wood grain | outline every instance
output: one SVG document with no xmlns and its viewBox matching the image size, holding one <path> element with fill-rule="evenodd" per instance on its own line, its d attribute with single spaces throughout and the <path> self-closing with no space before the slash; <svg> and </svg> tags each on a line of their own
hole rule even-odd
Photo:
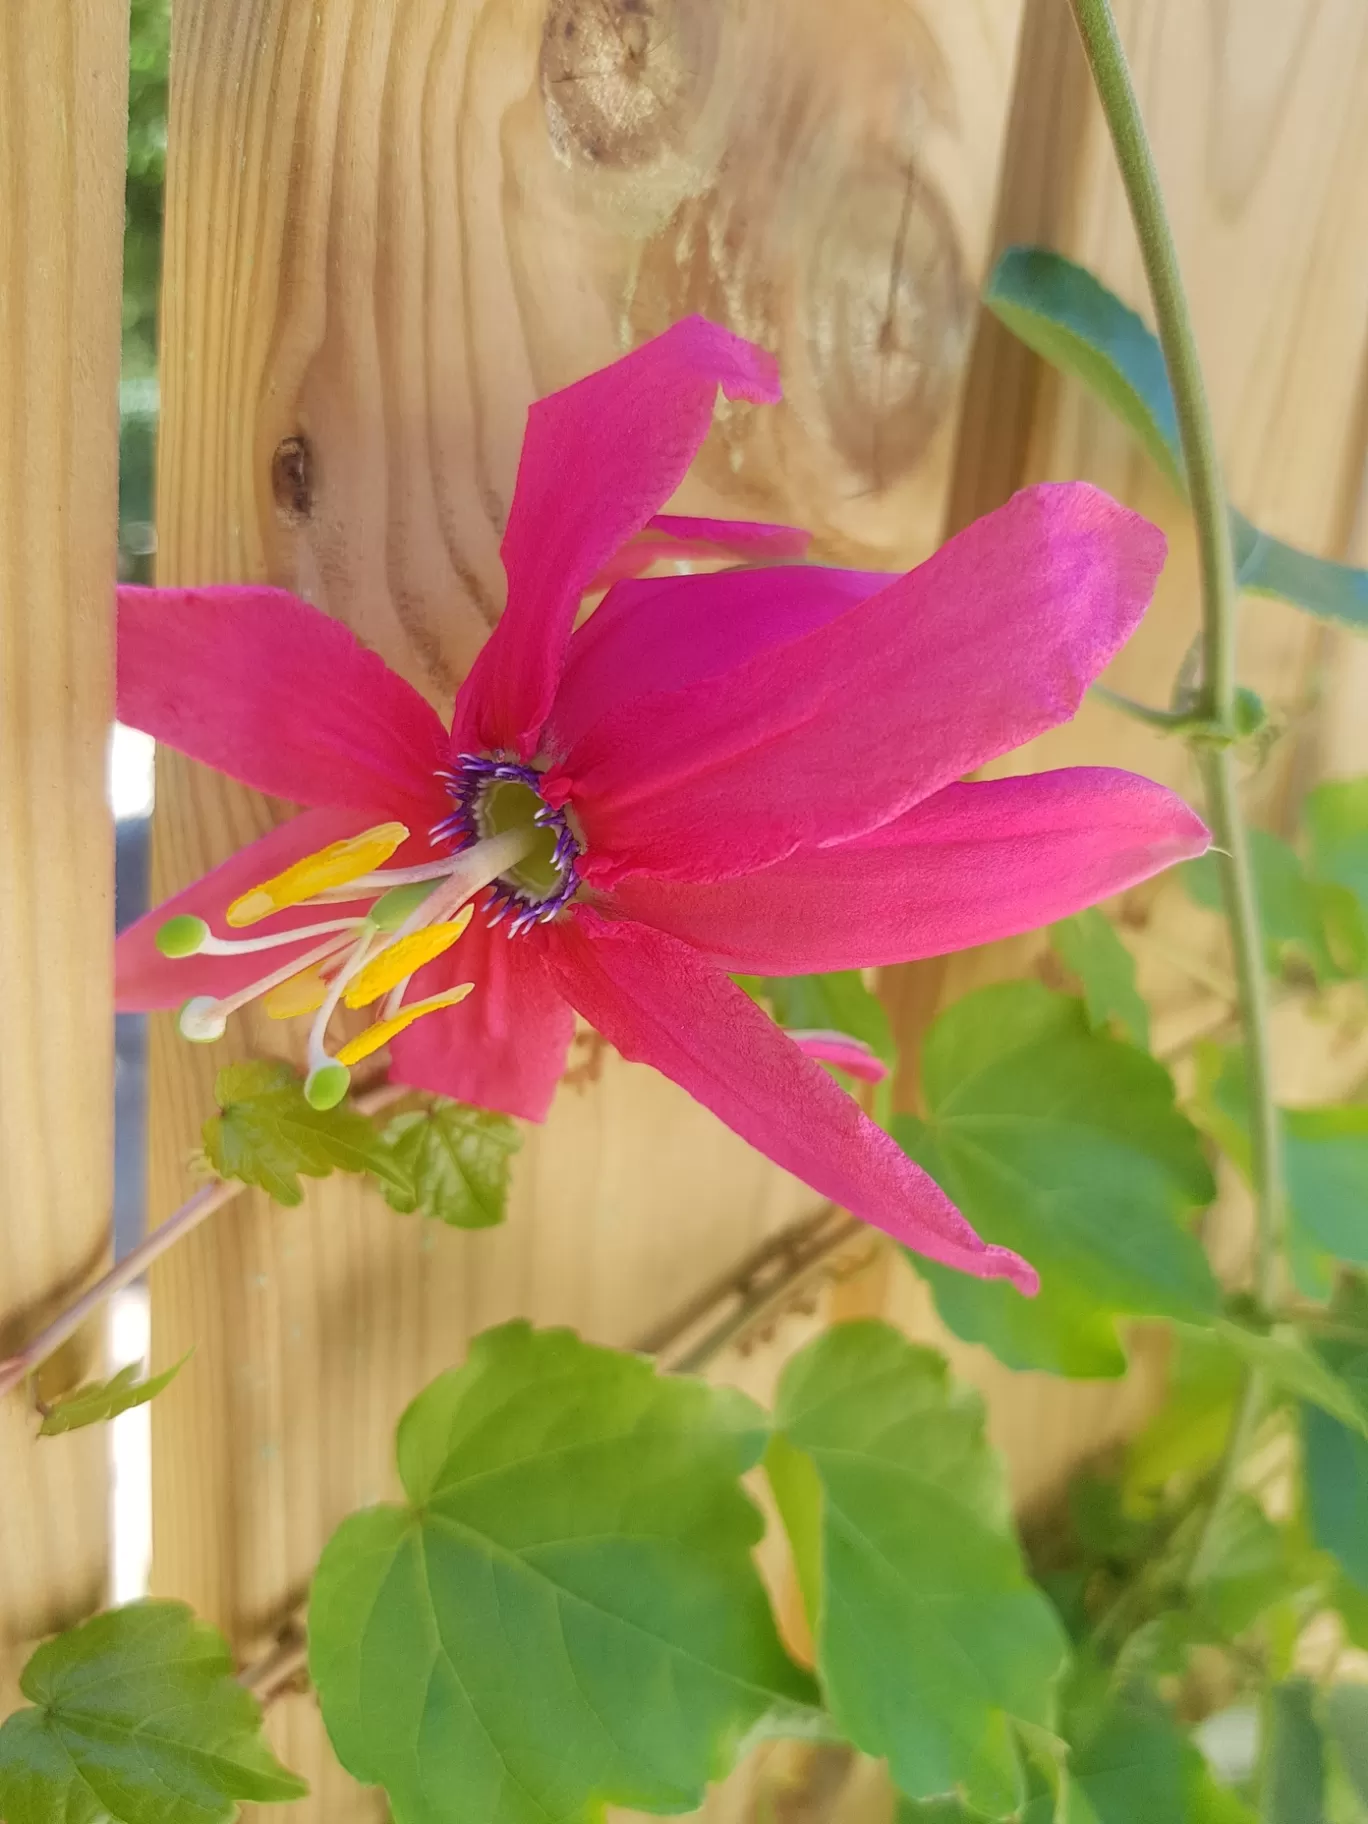
<svg viewBox="0 0 1368 1824">
<path fill-rule="evenodd" d="M 109 1243 L 112 1130 L 112 838 L 104 784 L 105 743 L 111 714 L 122 205 L 128 18 L 125 0 L 11 0 L 0 13 L 0 680 L 0 997 L 6 1016 L 0 1059 L 0 1357 L 12 1351 L 100 1270 Z M 0 1403 L 0 1708 L 5 1713 L 24 1648 L 94 1608 L 105 1592 L 105 1442 L 97 1431 L 40 1442 L 23 1392 Z M 71 1384 L 98 1358 L 98 1337 L 83 1333 L 46 1370 L 47 1391 Z"/>
<path fill-rule="evenodd" d="M 295 587 L 350 624 L 440 704 L 467 667 L 502 602 L 497 551 L 528 403 L 693 309 L 704 309 L 777 351 L 789 386 L 783 409 L 724 413 L 684 496 L 688 509 L 796 519 L 814 527 L 824 553 L 895 567 L 926 554 L 943 519 L 976 288 L 987 251 L 1020 0 L 852 0 L 837 19 L 822 0 L 769 8 L 732 0 L 326 0 L 178 0 L 174 23 L 159 509 L 161 581 L 263 577 Z M 154 1412 L 155 1588 L 190 1598 L 254 1656 L 301 1595 L 323 1539 L 349 1509 L 390 1492 L 391 1428 L 404 1402 L 482 1326 L 517 1311 L 626 1343 L 775 1226 L 814 1203 L 653 1073 L 626 1066 L 587 1039 L 545 1129 L 527 1137 L 507 1229 L 478 1237 L 426 1232 L 351 1185 L 326 1186 L 297 1212 L 245 1197 L 161 1268 L 152 1288 L 159 1357 L 194 1340 L 197 1355 Z M 154 884 L 169 891 L 263 828 L 280 810 L 168 756 L 160 767 Z M 152 1213 L 178 1202 L 218 1056 L 187 1050 L 165 1026 L 153 1032 Z M 295 1698 L 272 1712 L 282 1752 L 315 1783 L 296 1815 L 336 1823 L 381 1813 L 331 1765 L 311 1703 Z"/>
</svg>

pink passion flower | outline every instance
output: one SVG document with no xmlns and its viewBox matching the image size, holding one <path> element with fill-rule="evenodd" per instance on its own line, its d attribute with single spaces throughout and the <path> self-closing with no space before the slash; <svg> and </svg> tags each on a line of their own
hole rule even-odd
<svg viewBox="0 0 1368 1824">
<path fill-rule="evenodd" d="M 187 1037 L 214 1039 L 233 1010 L 261 997 L 275 1016 L 310 1015 L 308 1094 L 321 1107 L 344 1094 L 349 1066 L 388 1043 L 399 1082 L 539 1121 L 562 1073 L 577 1011 L 627 1058 L 654 1065 L 780 1166 L 932 1260 L 1034 1290 L 1034 1271 L 1010 1251 L 983 1243 L 943 1192 L 726 973 L 781 975 L 890 964 L 988 942 L 1067 915 L 1206 848 L 1208 832 L 1181 800 L 1143 777 L 1094 767 L 965 784 L 962 776 L 1066 719 L 1144 613 L 1165 555 L 1162 534 L 1088 485 L 1026 489 L 905 576 L 785 563 L 647 580 L 639 572 L 660 556 L 720 549 L 748 558 L 793 557 L 806 541 L 790 529 L 659 517 L 708 431 L 719 386 L 730 398 L 773 403 L 781 391 L 772 358 L 708 322 L 693 318 L 531 409 L 503 550 L 508 606 L 458 694 L 449 732 L 430 705 L 339 624 L 286 592 L 259 586 L 119 591 L 119 717 L 254 788 L 308 807 L 128 930 L 118 944 L 118 1006 L 134 1010 L 177 1005 Z M 373 1009 L 373 1024 L 334 1049 L 329 1024 L 340 1005 Z M 577 627 L 583 597 L 608 584 L 603 602 Z"/>
</svg>

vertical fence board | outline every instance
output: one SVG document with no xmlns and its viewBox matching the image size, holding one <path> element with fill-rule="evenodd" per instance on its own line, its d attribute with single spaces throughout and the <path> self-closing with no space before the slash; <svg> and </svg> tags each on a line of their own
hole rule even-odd
<svg viewBox="0 0 1368 1824">
<path fill-rule="evenodd" d="M 122 209 L 128 30 L 127 0 L 9 0 L 0 13 L 0 687 L 0 995 L 6 1014 L 0 1057 L 0 1358 L 14 1349 L 101 1268 L 108 1244 L 112 1171 L 112 835 L 104 791 L 105 742 L 111 713 Z M 103 1597 L 106 1557 L 106 1442 L 99 1430 L 41 1442 L 22 1392 L 0 1404 L 0 1714 L 25 1646 L 94 1607 Z M 97 1338 L 84 1334 L 48 1369 L 47 1383 L 68 1383 L 97 1364 Z"/>
<path fill-rule="evenodd" d="M 502 601 L 497 548 L 528 402 L 696 309 L 774 347 L 789 389 L 782 411 L 725 414 L 686 493 L 686 508 L 809 523 L 825 556 L 891 567 L 926 554 L 943 522 L 976 287 L 988 245 L 1020 2 L 850 0 L 837 17 L 822 0 L 771 8 L 730 0 L 384 0 L 177 0 L 170 130 L 159 515 L 161 581 L 265 578 L 294 587 L 348 623 L 440 704 L 467 667 Z M 255 1655 L 298 1602 L 324 1536 L 347 1510 L 387 1492 L 393 1419 L 426 1377 L 458 1358 L 470 1331 L 516 1311 L 626 1342 L 813 1198 L 772 1170 L 662 1080 L 583 1040 L 547 1128 L 526 1139 L 507 1229 L 471 1238 L 425 1233 L 352 1184 L 325 1185 L 297 1212 L 243 1197 L 157 1271 L 152 1298 L 160 1353 L 197 1343 L 196 1357 L 154 1410 L 155 1588 L 191 1598 Z M 159 773 L 154 885 L 166 892 L 268 825 L 277 809 L 168 756 Z M 162 1023 L 152 1042 L 152 1213 L 160 1217 L 185 1193 L 186 1165 L 226 1046 L 191 1053 Z M 300 1818 L 373 1818 L 380 1808 L 332 1769 L 308 1700 L 286 1700 L 273 1716 L 283 1750 L 316 1784 Z"/>
</svg>

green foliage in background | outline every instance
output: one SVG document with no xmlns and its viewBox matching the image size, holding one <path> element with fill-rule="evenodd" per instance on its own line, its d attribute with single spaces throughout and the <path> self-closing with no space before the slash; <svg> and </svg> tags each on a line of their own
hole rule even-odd
<svg viewBox="0 0 1368 1824">
<path fill-rule="evenodd" d="M 170 0 L 131 0 L 128 152 L 125 197 L 123 363 L 125 376 L 143 376 L 155 373 L 167 130 Z"/>
</svg>

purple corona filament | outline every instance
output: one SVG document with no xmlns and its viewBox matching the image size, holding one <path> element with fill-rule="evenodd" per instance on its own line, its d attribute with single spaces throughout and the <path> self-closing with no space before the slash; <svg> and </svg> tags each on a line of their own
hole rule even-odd
<svg viewBox="0 0 1368 1824">
<path fill-rule="evenodd" d="M 508 876 L 498 878 L 487 891 L 488 925 L 506 924 L 507 937 L 520 935 L 536 924 L 547 922 L 568 906 L 581 885 L 575 864 L 581 852 L 580 844 L 570 828 L 564 811 L 551 807 L 544 802 L 531 821 L 556 833 L 551 860 L 560 880 L 553 893 L 539 897 Z M 456 768 L 440 770 L 438 776 L 452 800 L 453 812 L 430 828 L 433 841 L 449 843 L 456 853 L 489 835 L 484 826 L 483 805 L 491 787 L 500 783 L 520 783 L 541 798 L 539 770 L 507 758 L 461 753 Z"/>
</svg>

